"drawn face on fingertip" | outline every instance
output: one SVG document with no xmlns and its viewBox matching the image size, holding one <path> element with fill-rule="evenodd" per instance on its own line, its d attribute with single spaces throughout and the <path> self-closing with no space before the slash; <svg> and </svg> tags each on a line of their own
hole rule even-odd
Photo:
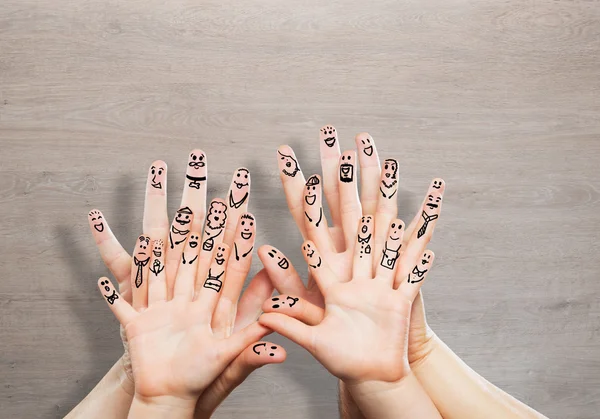
<svg viewBox="0 0 600 419">
<path fill-rule="evenodd" d="M 206 220 L 207 222 L 207 227 L 211 229 L 219 229 L 224 228 L 227 217 L 227 208 L 225 204 L 219 201 L 212 201 L 210 205 Z"/>
<path fill-rule="evenodd" d="M 274 297 L 271 299 L 273 304 L 272 305 L 272 309 L 277 309 L 283 306 L 289 306 L 291 309 L 299 300 L 299 298 L 291 297 L 292 296 L 287 296 L 285 300 L 280 297 Z"/>
<path fill-rule="evenodd" d="M 217 247 L 217 251 L 215 257 L 215 262 L 218 263 L 216 264 L 221 266 L 224 264 L 225 260 L 226 248 L 223 246 L 221 245 Z"/>
<path fill-rule="evenodd" d="M 384 161 L 383 174 L 383 180 L 388 184 L 397 179 L 397 175 L 398 165 L 397 161 L 393 159 L 387 159 Z"/>
<path fill-rule="evenodd" d="M 364 254 L 371 254 L 371 249 L 370 242 L 372 235 L 371 231 L 373 224 L 373 220 L 371 216 L 363 216 L 361 219 L 361 224 L 358 235 L 358 245 L 360 246 L 359 251 L 359 257 L 362 258 Z"/>
<path fill-rule="evenodd" d="M 401 223 L 397 221 L 393 221 L 390 225 L 389 232 L 389 240 L 393 242 L 399 242 L 402 236 L 402 230 L 403 226 L 402 223 Z"/>
<path fill-rule="evenodd" d="M 181 226 L 185 226 L 191 222 L 192 210 L 188 207 L 184 207 L 177 210 L 177 211 L 175 219 L 175 222 Z"/>
<path fill-rule="evenodd" d="M 438 190 L 442 188 L 443 184 L 443 180 L 441 179 L 434 179 L 431 186 L 434 189 L 438 189 Z"/>
<path fill-rule="evenodd" d="M 283 153 L 278 150 L 278 153 L 280 157 L 280 167 L 282 172 L 287 176 L 291 177 L 295 177 L 299 170 L 299 166 L 296 160 L 292 155 L 288 155 Z"/>
<path fill-rule="evenodd" d="M 335 145 L 337 138 L 337 133 L 335 127 L 331 126 L 325 126 L 320 129 L 320 137 L 321 141 L 323 141 L 327 147 L 331 148 Z"/>
<path fill-rule="evenodd" d="M 424 253 L 422 258 L 421 261 L 421 265 L 426 265 L 430 263 L 431 261 L 431 254 L 425 253 Z"/>
<path fill-rule="evenodd" d="M 321 260 L 320 256 L 316 255 L 315 249 L 311 246 L 312 245 L 308 243 L 303 246 L 303 250 L 305 251 L 306 256 L 309 261 L 308 263 L 310 267 L 315 268 L 319 268 L 321 265 L 322 260 Z"/>
<path fill-rule="evenodd" d="M 371 157 L 373 154 L 374 150 L 372 138 L 368 135 L 361 135 L 360 139 L 359 137 L 359 142 L 362 148 L 362 151 L 366 156 Z"/>
<path fill-rule="evenodd" d="M 116 290 L 113 289 L 109 286 L 111 285 L 109 281 L 108 280 L 104 280 L 99 283 L 108 294 L 102 294 L 110 305 L 113 305 L 118 298 L 120 297 L 116 294 Z M 112 290 L 112 294 L 110 294 L 111 289 Z"/>
<path fill-rule="evenodd" d="M 203 151 L 197 150 L 193 150 L 190 154 L 188 161 L 188 167 L 186 173 L 186 178 L 189 182 L 188 183 L 188 187 L 200 190 L 202 182 L 206 181 L 207 172 L 206 167 L 206 156 Z"/>
<path fill-rule="evenodd" d="M 253 352 L 258 355 L 267 355 L 271 357 L 275 356 L 275 355 L 274 351 L 278 349 L 277 346 L 273 345 L 267 345 L 267 343 L 258 343 L 253 346 Z"/>
<path fill-rule="evenodd" d="M 149 174 L 149 180 L 152 187 L 156 189 L 163 189 L 165 184 L 166 176 L 166 165 L 156 162 L 150 167 Z"/>
<path fill-rule="evenodd" d="M 304 196 L 305 201 L 309 206 L 313 206 L 315 204 L 317 197 L 317 190 L 319 187 L 320 181 L 317 175 L 312 175 L 307 181 L 305 185 L 305 198 Z"/>
<path fill-rule="evenodd" d="M 92 225 L 94 229 L 98 232 L 103 232 L 104 230 L 103 214 L 96 210 L 92 210 L 88 215 L 90 219 Z"/>
<path fill-rule="evenodd" d="M 253 235 L 255 230 L 254 223 L 255 221 L 253 216 L 249 214 L 243 214 L 240 218 L 240 235 L 242 239 L 246 240 L 250 240 Z"/>
<path fill-rule="evenodd" d="M 190 248 L 194 249 L 198 246 L 200 238 L 199 234 L 195 233 L 191 233 L 188 240 L 188 244 Z"/>
<path fill-rule="evenodd" d="M 417 283 L 423 281 L 428 270 L 428 266 L 431 261 L 431 254 L 425 253 L 424 254 L 420 262 L 416 265 L 408 276 L 407 283 Z"/>
<path fill-rule="evenodd" d="M 162 239 L 159 239 L 154 242 L 153 247 L 152 253 L 156 258 L 160 258 L 162 255 L 163 251 L 164 243 Z"/>
<path fill-rule="evenodd" d="M 150 237 L 142 235 L 138 237 L 138 243 L 136 251 L 136 255 L 138 259 L 142 259 L 149 258 L 149 253 Z"/>
<path fill-rule="evenodd" d="M 427 196 L 427 198 L 425 204 L 425 206 L 429 208 L 434 213 L 440 212 L 439 211 L 439 207 L 442 200 L 442 196 L 436 193 L 432 193 Z"/>
<path fill-rule="evenodd" d="M 279 252 L 274 248 L 270 249 L 267 254 L 273 259 L 277 260 L 277 263 L 280 268 L 284 269 L 284 270 L 289 268 L 289 262 L 285 256 Z"/>
<path fill-rule="evenodd" d="M 354 177 L 354 162 L 353 153 L 349 152 L 345 152 L 341 157 L 339 170 L 340 172 L 340 181 L 345 183 L 349 183 L 353 181 Z"/>
<path fill-rule="evenodd" d="M 229 195 L 229 208 L 240 208 L 248 198 L 249 194 L 250 177 L 249 172 L 246 168 L 238 168 L 235 172 L 233 177 L 232 184 Z"/>
</svg>

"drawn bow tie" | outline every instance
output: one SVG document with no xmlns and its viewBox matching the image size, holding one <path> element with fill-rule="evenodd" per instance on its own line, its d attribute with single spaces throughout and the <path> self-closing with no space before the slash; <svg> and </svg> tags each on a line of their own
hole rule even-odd
<svg viewBox="0 0 600 419">
<path fill-rule="evenodd" d="M 423 271 L 421 271 L 415 266 L 412 272 L 415 275 L 417 275 L 417 277 L 422 278 L 423 276 L 427 271 L 427 269 L 426 269 Z"/>
<path fill-rule="evenodd" d="M 201 185 L 199 182 L 190 182 L 189 185 L 190 188 L 195 188 L 199 190 Z"/>
<path fill-rule="evenodd" d="M 368 236 L 363 238 L 362 239 L 359 235 L 358 237 L 358 241 L 359 243 L 368 244 L 369 241 L 371 237 L 371 235 Z"/>
</svg>

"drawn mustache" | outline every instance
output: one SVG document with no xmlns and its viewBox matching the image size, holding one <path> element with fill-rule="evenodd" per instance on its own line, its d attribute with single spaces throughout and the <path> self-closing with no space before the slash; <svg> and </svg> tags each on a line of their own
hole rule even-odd
<svg viewBox="0 0 600 419">
<path fill-rule="evenodd" d="M 189 162 L 189 164 L 188 165 L 193 168 L 198 169 L 205 166 L 205 163 L 203 161 L 199 161 L 197 162 Z"/>
<path fill-rule="evenodd" d="M 440 206 L 437 204 L 432 203 L 428 203 L 425 205 L 432 209 L 438 208 Z"/>
</svg>

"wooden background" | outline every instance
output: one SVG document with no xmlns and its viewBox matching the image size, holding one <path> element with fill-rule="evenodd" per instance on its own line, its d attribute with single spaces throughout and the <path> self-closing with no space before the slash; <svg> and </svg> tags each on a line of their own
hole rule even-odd
<svg viewBox="0 0 600 419">
<path fill-rule="evenodd" d="M 253 174 L 251 209 L 259 218 L 259 242 L 279 246 L 300 267 L 299 237 L 288 214 L 277 174 L 275 148 L 286 142 L 294 147 L 307 175 L 318 170 L 318 128 L 327 122 L 337 126 L 343 147 L 352 148 L 354 134 L 365 129 L 374 136 L 382 156 L 400 159 L 402 217 L 411 218 L 431 178 L 442 175 L 448 184 L 443 215 L 431 247 L 439 257 L 424 293 L 431 326 L 468 364 L 496 384 L 547 415 L 558 418 L 597 418 L 600 407 L 600 210 L 600 2 L 596 0 L 450 0 L 400 1 L 164 0 L 2 0 L 0 7 L 0 381 L 0 417 L 61 418 L 91 390 L 121 353 L 117 323 L 96 291 L 95 278 L 106 273 L 88 230 L 86 214 L 93 206 L 102 209 L 124 246 L 131 247 L 140 229 L 146 170 L 152 159 L 161 158 L 170 164 L 169 209 L 178 206 L 187 152 L 197 146 L 209 153 L 209 195 L 225 194 L 233 169 L 245 164 Z M 218 418 L 336 418 L 336 382 L 301 349 L 276 337 L 290 351 L 287 363 L 258 371 L 222 405 Z"/>
</svg>

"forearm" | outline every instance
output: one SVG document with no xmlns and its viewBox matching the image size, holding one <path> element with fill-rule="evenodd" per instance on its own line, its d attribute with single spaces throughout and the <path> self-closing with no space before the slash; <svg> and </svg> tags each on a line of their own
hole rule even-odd
<svg viewBox="0 0 600 419">
<path fill-rule="evenodd" d="M 545 417 L 498 388 L 486 380 L 474 371 L 455 354 L 436 336 L 431 339 L 432 349 L 423 360 L 411 365 L 411 369 L 435 404 L 439 411 L 445 419 L 461 419 L 467 417 L 474 419 L 480 418 L 484 419 L 519 418 L 545 418 Z"/>
<path fill-rule="evenodd" d="M 364 415 L 362 414 L 344 382 L 339 379 L 339 413 L 341 419 L 365 419 Z"/>
<path fill-rule="evenodd" d="M 366 418 L 389 419 L 441 419 L 440 414 L 432 401 L 412 372 L 398 382 L 394 383 L 378 382 L 365 382 L 358 384 L 348 384 L 348 390 L 360 410 Z"/>
<path fill-rule="evenodd" d="M 133 383 L 126 375 L 122 365 L 122 359 L 119 359 L 102 379 L 95 387 L 65 418 L 72 419 L 83 418 L 87 419 L 104 418 L 126 418 L 128 414 L 133 397 L 134 391 L 134 387 Z"/>
</svg>

